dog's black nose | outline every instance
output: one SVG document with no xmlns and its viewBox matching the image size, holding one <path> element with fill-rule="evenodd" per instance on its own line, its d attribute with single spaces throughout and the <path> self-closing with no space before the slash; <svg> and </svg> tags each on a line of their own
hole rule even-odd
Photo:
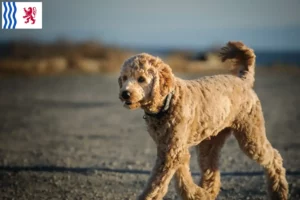
<svg viewBox="0 0 300 200">
<path fill-rule="evenodd" d="M 123 91 L 121 96 L 122 96 L 123 99 L 129 99 L 130 97 L 130 92 L 128 91 Z"/>
</svg>

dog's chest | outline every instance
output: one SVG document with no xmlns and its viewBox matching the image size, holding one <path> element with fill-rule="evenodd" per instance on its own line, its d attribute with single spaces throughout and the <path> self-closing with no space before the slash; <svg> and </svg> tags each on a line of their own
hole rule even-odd
<svg viewBox="0 0 300 200">
<path fill-rule="evenodd" d="M 155 119 L 146 119 L 147 129 L 149 133 L 149 134 L 157 144 L 160 140 L 170 132 L 170 127 L 171 127 L 170 123 L 166 120 L 161 119 L 157 119 L 153 118 Z"/>
</svg>

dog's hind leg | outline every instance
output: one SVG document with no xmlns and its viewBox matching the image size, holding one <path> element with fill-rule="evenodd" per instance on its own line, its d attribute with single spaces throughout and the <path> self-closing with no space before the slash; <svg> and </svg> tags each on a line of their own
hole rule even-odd
<svg viewBox="0 0 300 200">
<path fill-rule="evenodd" d="M 220 190 L 221 183 L 220 176 L 220 172 L 218 167 L 218 163 L 220 151 L 231 132 L 231 129 L 226 129 L 222 130 L 217 136 L 211 137 L 211 139 L 202 141 L 199 145 L 196 146 L 196 149 L 198 160 L 202 175 L 200 182 L 200 186 L 210 193 L 212 198 L 215 199 L 217 196 Z"/>
<path fill-rule="evenodd" d="M 252 108 L 251 112 L 243 116 L 234 124 L 236 131 L 234 131 L 234 135 L 238 141 L 240 147 L 246 155 L 264 167 L 268 188 L 269 199 L 276 200 L 287 200 L 288 196 L 288 184 L 285 175 L 285 170 L 283 166 L 282 158 L 277 150 L 272 147 L 266 136 L 265 131 L 264 120 L 260 104 L 258 103 Z"/>
<path fill-rule="evenodd" d="M 191 175 L 189 164 L 190 157 L 189 153 L 184 160 L 184 163 L 181 164 L 177 170 L 175 174 L 175 176 L 176 188 L 177 192 L 183 200 L 211 200 L 213 199 L 209 193 L 204 189 L 195 184 Z"/>
</svg>

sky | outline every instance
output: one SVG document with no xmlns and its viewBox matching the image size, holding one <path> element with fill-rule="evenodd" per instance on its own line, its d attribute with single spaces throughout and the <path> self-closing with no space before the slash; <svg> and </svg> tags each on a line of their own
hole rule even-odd
<svg viewBox="0 0 300 200">
<path fill-rule="evenodd" d="M 135 47 L 168 48 L 206 48 L 212 45 L 219 45 L 231 40 L 240 40 L 254 48 L 265 50 L 300 50 L 300 0 L 210 0 L 204 1 L 198 0 L 104 0 L 51 0 L 43 2 L 43 30 L 0 30 L 0 40 L 5 41 L 13 39 L 27 39 L 32 38 L 45 41 L 51 41 L 57 39 L 80 40 L 98 40 L 110 44 Z"/>
</svg>

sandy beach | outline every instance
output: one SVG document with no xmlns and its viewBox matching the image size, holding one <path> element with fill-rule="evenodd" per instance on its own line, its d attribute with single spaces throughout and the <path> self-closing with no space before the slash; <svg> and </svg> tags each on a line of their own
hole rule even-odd
<svg viewBox="0 0 300 200">
<path fill-rule="evenodd" d="M 146 131 L 142 111 L 130 111 L 122 107 L 118 97 L 117 75 L 64 75 L 58 76 L 24 77 L 1 77 L 0 84 L 0 199 L 30 200 L 57 199 L 91 199 L 116 200 L 135 199 L 145 185 L 155 159 L 155 145 Z M 267 136 L 274 147 L 278 149 L 283 157 L 290 188 L 290 199 L 300 199 L 300 136 L 300 74 L 288 72 L 269 72 L 265 70 L 257 70 L 255 88 L 261 100 L 266 121 Z M 266 186 L 261 168 L 242 153 L 233 137 L 230 137 L 222 151 L 220 162 L 220 168 L 222 172 L 222 189 L 218 199 L 222 200 L 255 199 L 266 199 Z M 191 169 L 196 182 L 200 177 L 195 152 L 191 148 L 192 156 Z M 172 181 L 166 199 L 178 199 Z M 199 77 L 202 75 L 178 75 L 187 79 Z"/>
</svg>

